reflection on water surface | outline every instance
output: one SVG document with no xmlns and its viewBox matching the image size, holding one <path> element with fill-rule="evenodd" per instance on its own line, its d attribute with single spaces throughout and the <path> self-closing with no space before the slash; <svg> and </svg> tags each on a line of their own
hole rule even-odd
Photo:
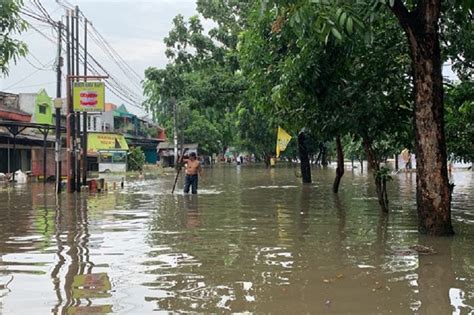
<svg viewBox="0 0 474 315">
<path fill-rule="evenodd" d="M 415 174 L 398 174 L 390 185 L 391 214 L 384 216 L 378 211 L 370 176 L 347 170 L 339 195 L 330 193 L 334 169 L 313 169 L 313 185 L 301 186 L 292 168 L 268 169 L 242 166 L 209 169 L 198 196 L 170 195 L 174 174 L 127 183 L 125 189 L 97 195 L 68 196 L 64 193 L 57 202 L 51 186 L 33 185 L 0 188 L 0 314 L 89 314 L 100 313 L 142 314 L 167 311 L 219 313 L 223 312 L 363 314 L 469 314 L 474 312 L 474 198 L 473 172 L 457 170 L 452 179 L 456 185 L 453 201 L 453 217 L 457 236 L 450 238 L 428 238 L 417 234 L 414 194 Z M 424 255 L 419 249 L 428 248 L 433 251 Z"/>
</svg>

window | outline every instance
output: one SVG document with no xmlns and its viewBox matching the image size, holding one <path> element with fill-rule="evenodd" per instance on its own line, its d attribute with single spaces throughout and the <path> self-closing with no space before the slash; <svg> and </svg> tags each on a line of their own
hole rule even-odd
<svg viewBox="0 0 474 315">
<path fill-rule="evenodd" d="M 39 104 L 39 113 L 42 114 L 46 114 L 47 110 L 47 105 L 45 104 Z"/>
<path fill-rule="evenodd" d="M 100 152 L 100 162 L 103 163 L 112 163 L 112 154 L 109 152 Z"/>
<path fill-rule="evenodd" d="M 126 152 L 114 152 L 113 155 L 113 162 L 116 163 L 126 163 Z"/>
</svg>

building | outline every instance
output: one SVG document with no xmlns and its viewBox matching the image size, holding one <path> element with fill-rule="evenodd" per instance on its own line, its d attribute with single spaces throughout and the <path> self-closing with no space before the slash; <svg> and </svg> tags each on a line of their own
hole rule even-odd
<svg viewBox="0 0 474 315">
<path fill-rule="evenodd" d="M 45 90 L 40 90 L 38 93 L 16 94 L 0 92 L 0 172 L 7 173 L 12 173 L 18 170 L 31 173 L 33 176 L 44 177 L 55 175 L 55 168 L 54 145 L 55 141 L 53 119 L 53 103 L 51 98 L 47 94 Z"/>
<path fill-rule="evenodd" d="M 131 147 L 140 147 L 143 151 L 145 155 L 145 161 L 149 164 L 156 164 L 159 158 L 156 149 L 159 143 L 164 142 L 166 138 L 165 130 L 152 121 L 145 118 L 140 118 L 127 110 L 123 104 L 113 110 L 114 116 L 114 127 L 116 132 L 124 134 L 128 144 Z"/>
<path fill-rule="evenodd" d="M 111 171 L 115 172 L 124 171 L 127 153 L 129 147 L 139 147 L 144 151 L 146 163 L 155 164 L 158 159 L 156 148 L 159 143 L 165 141 L 165 130 L 156 124 L 146 119 L 137 116 L 131 113 L 126 109 L 125 105 L 117 106 L 111 103 L 105 103 L 105 111 L 101 113 L 90 113 L 87 117 L 87 129 L 89 133 L 88 140 L 88 170 L 93 171 Z"/>
<path fill-rule="evenodd" d="M 32 119 L 30 114 L 20 109 L 19 104 L 19 96 L 15 94 L 0 92 L 0 173 L 11 173 L 19 169 L 26 171 L 31 171 L 31 151 L 30 149 L 31 143 L 28 138 L 22 135 L 15 134 L 15 130 L 19 132 L 19 127 L 11 126 L 7 126 L 1 123 L 4 122 L 28 123 Z"/>
<path fill-rule="evenodd" d="M 55 158 L 55 110 L 52 99 L 43 88 L 37 93 L 26 93 L 16 94 L 0 92 L 0 173 L 12 173 L 19 169 L 36 177 L 43 178 L 54 176 L 56 171 Z M 128 146 L 141 147 L 145 154 L 147 163 L 156 163 L 158 158 L 156 148 L 159 143 L 165 141 L 165 130 L 154 123 L 129 112 L 123 104 L 119 107 L 111 103 L 105 103 L 105 112 L 88 113 L 85 127 L 83 119 L 80 120 L 80 131 L 87 129 L 88 133 L 88 171 L 125 171 Z M 62 142 L 62 164 L 61 172 L 64 177 L 67 171 L 65 142 L 66 138 L 63 129 Z M 66 103 L 64 99 L 62 107 L 61 127 L 65 130 L 66 122 Z"/>
</svg>

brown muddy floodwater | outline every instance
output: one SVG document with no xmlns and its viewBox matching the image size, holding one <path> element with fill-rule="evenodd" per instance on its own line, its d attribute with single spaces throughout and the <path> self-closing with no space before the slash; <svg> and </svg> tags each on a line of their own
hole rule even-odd
<svg viewBox="0 0 474 315">
<path fill-rule="evenodd" d="M 415 174 L 397 174 L 389 185 L 391 212 L 387 217 L 380 214 L 370 176 L 347 168 L 339 195 L 330 193 L 335 169 L 313 169 L 314 185 L 302 186 L 292 167 L 267 168 L 252 166 L 207 169 L 199 196 L 170 195 L 174 174 L 126 182 L 125 189 L 102 194 L 62 195 L 57 205 L 53 187 L 35 184 L 0 187 L 0 314 L 86 314 L 213 313 L 342 314 L 474 314 L 474 171 L 456 170 L 454 174 L 453 218 L 456 236 L 449 238 L 431 238 L 417 234 L 414 192 Z M 413 249 L 414 245 L 430 247 L 434 252 L 423 256 Z"/>
</svg>

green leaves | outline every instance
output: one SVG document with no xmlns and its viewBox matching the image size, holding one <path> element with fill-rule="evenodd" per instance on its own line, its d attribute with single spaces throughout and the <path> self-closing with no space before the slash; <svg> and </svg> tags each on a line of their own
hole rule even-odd
<svg viewBox="0 0 474 315">
<path fill-rule="evenodd" d="M 130 171 L 142 171 L 145 163 L 145 155 L 141 148 L 139 147 L 131 147 L 129 150 L 127 158 L 127 170 Z"/>
<path fill-rule="evenodd" d="M 339 40 L 342 40 L 342 36 L 340 32 L 336 29 L 338 28 L 333 28 L 335 27 L 331 28 L 331 32 L 334 36 L 336 38 Z"/>
<path fill-rule="evenodd" d="M 27 25 L 25 21 L 21 19 L 19 13 L 20 9 L 23 4 L 22 0 L 2 0 L 0 3 L 0 75 L 8 75 L 9 63 L 12 59 L 16 63 L 19 58 L 26 55 L 28 50 L 26 44 L 19 40 L 13 38 L 14 36 L 22 33 L 27 29 Z"/>
<path fill-rule="evenodd" d="M 471 81 L 464 81 L 452 86 L 447 86 L 445 93 L 445 126 L 448 152 L 454 160 L 461 160 L 467 162 L 474 162 L 474 83 Z"/>
</svg>

